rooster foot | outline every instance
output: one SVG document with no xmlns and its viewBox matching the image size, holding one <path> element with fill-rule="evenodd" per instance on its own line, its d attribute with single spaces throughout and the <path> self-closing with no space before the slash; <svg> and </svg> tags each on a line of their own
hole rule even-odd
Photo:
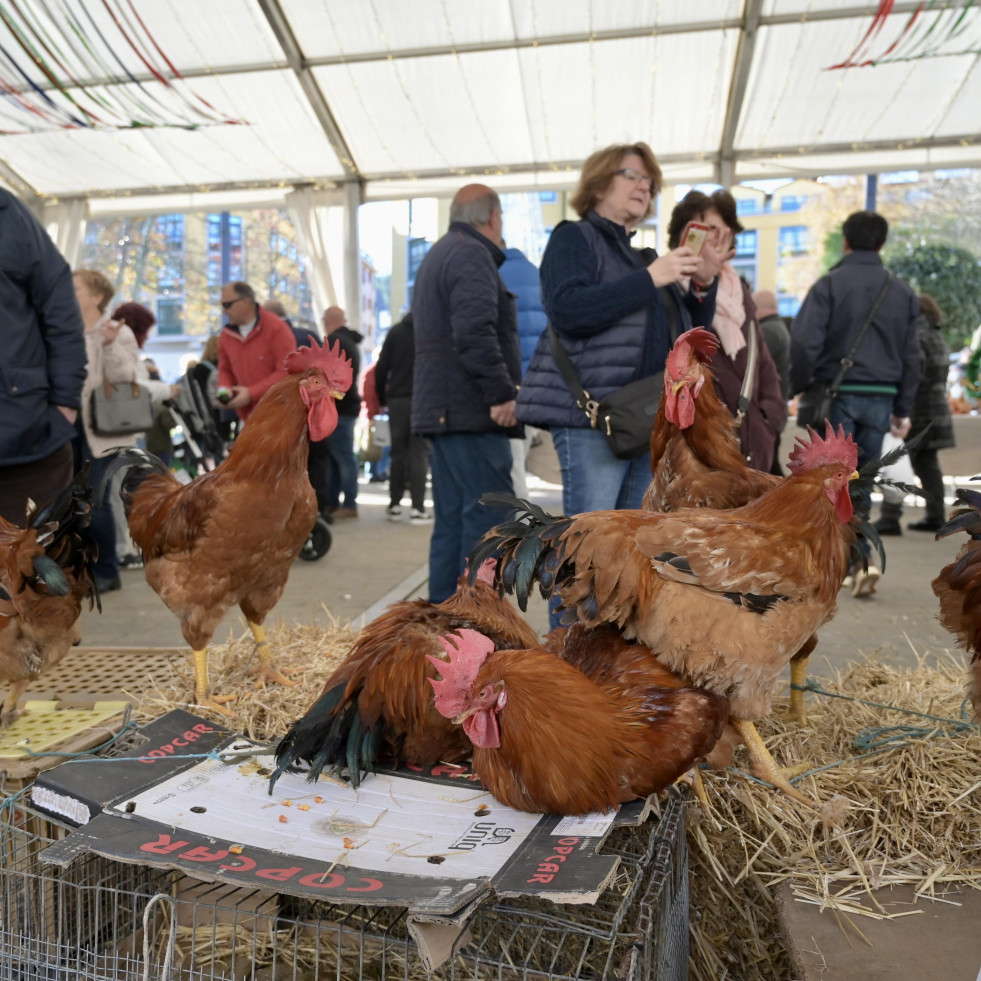
<svg viewBox="0 0 981 981">
<path fill-rule="evenodd" d="M 708 809 L 710 805 L 709 804 L 703 780 L 698 765 L 696 765 L 682 774 L 674 781 L 675 785 L 685 785 L 689 786 L 693 794 L 703 808 Z"/>
<path fill-rule="evenodd" d="M 263 688 L 268 684 L 280 684 L 289 687 L 297 687 L 298 683 L 290 679 L 285 672 L 281 670 L 274 664 L 270 663 L 261 663 L 249 669 L 248 674 L 257 676 L 255 688 L 259 689 Z"/>
<path fill-rule="evenodd" d="M 751 720 L 731 718 L 731 722 L 743 738 L 750 756 L 752 774 L 758 779 L 770 784 L 788 796 L 814 810 L 820 810 L 818 804 L 791 785 L 787 770 L 780 769 L 766 747 Z M 790 776 L 797 774 L 791 772 Z M 797 771 L 797 766 L 792 771 Z"/>
<path fill-rule="evenodd" d="M 206 708 L 216 712 L 228 718 L 234 718 L 236 714 L 224 707 L 224 703 L 232 702 L 237 699 L 238 695 L 216 695 L 196 700 L 194 707 Z"/>
</svg>

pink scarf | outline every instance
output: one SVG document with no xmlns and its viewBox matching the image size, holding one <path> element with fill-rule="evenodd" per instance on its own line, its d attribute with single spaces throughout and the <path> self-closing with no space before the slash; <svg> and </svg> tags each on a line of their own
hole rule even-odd
<svg viewBox="0 0 981 981">
<path fill-rule="evenodd" d="M 746 318 L 741 280 L 727 261 L 722 266 L 719 273 L 719 283 L 717 289 L 715 315 L 712 326 L 719 338 L 726 355 L 734 361 L 739 351 L 746 346 L 746 341 L 742 328 Z"/>
</svg>

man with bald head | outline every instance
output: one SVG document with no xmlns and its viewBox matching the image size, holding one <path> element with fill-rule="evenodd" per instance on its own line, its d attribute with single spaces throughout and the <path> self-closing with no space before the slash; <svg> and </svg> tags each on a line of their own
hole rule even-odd
<svg viewBox="0 0 981 981">
<path fill-rule="evenodd" d="M 520 438 L 524 433 L 513 412 L 522 370 L 514 300 L 497 273 L 503 261 L 503 221 L 500 198 L 489 186 L 471 184 L 459 189 L 451 205 L 449 230 L 428 252 L 416 276 L 412 308 L 415 337 L 412 418 L 412 432 L 430 439 L 435 522 L 430 545 L 429 601 L 440 602 L 453 593 L 470 549 L 490 527 L 507 518 L 507 511 L 480 506 L 479 496 L 491 491 L 512 493 L 510 437 Z"/>
</svg>

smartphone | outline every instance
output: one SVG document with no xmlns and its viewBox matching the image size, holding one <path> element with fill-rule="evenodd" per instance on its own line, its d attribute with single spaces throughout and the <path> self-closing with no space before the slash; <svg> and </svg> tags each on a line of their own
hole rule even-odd
<svg viewBox="0 0 981 981">
<path fill-rule="evenodd" d="M 682 235 L 680 245 L 690 247 L 695 255 L 699 255 L 710 230 L 708 225 L 692 221 L 687 224 Z"/>
</svg>

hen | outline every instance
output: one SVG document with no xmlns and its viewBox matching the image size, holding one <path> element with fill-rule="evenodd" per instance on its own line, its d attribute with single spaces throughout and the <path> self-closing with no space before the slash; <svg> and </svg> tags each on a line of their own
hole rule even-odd
<svg viewBox="0 0 981 981">
<path fill-rule="evenodd" d="M 45 670 L 56 665 L 81 638 L 79 621 L 84 599 L 91 605 L 98 600 L 91 567 L 96 555 L 96 545 L 88 530 L 91 522 L 91 491 L 86 485 L 87 467 L 51 505 L 39 510 L 31 504 L 27 516 L 27 529 L 17 527 L 0 518 L 0 679 L 9 682 L 9 690 L 0 712 L 0 726 L 8 725 L 15 719 L 17 702 L 25 690 Z"/>
<path fill-rule="evenodd" d="M 701 327 L 682 333 L 666 359 L 664 391 L 652 431 L 650 446 L 652 480 L 643 499 L 643 509 L 665 513 L 691 507 L 705 507 L 722 510 L 744 506 L 779 484 L 781 477 L 756 470 L 749 466 L 740 446 L 735 423 L 727 407 L 718 396 L 710 372 L 709 364 L 719 345 L 716 336 Z M 801 724 L 807 719 L 803 690 L 808 660 L 817 643 L 817 636 L 812 634 L 790 660 L 791 679 L 790 712 Z"/>
<path fill-rule="evenodd" d="M 751 722 L 769 712 L 772 690 L 780 671 L 816 628 L 833 616 L 838 592 L 848 564 L 842 530 L 853 514 L 847 483 L 856 476 L 857 449 L 851 438 L 827 426 L 825 439 L 811 431 L 809 443 L 801 439 L 791 456 L 792 474 L 755 501 L 734 510 L 693 509 L 664 514 L 641 511 L 599 511 L 568 518 L 553 518 L 533 505 L 493 495 L 493 505 L 520 509 L 524 517 L 491 530 L 471 553 L 472 564 L 489 554 L 502 555 L 495 580 L 524 606 L 533 580 L 547 597 L 554 593 L 584 624 L 612 623 L 656 652 L 663 663 L 693 683 L 729 697 L 733 723 L 748 746 L 757 774 L 797 799 L 809 803 L 778 770 Z"/>
<path fill-rule="evenodd" d="M 217 626 L 230 607 L 237 604 L 245 616 L 259 649 L 259 684 L 274 681 L 292 685 L 274 665 L 265 636 L 263 621 L 282 595 L 291 566 L 306 541 L 317 515 L 316 497 L 307 476 L 309 442 L 327 437 L 337 426 L 336 402 L 353 383 L 351 363 L 339 349 L 314 346 L 301 348 L 285 358 L 288 375 L 265 393 L 223 463 L 184 486 L 157 458 L 131 451 L 120 454 L 109 469 L 129 466 L 121 488 L 130 534 L 143 553 L 147 582 L 179 619 L 184 639 L 192 649 L 195 667 L 195 701 L 228 714 L 218 703 L 229 696 L 208 699 L 207 647 Z"/>
<path fill-rule="evenodd" d="M 954 562 L 945 566 L 931 584 L 934 593 L 940 601 L 939 620 L 944 627 L 957 637 L 958 641 L 972 656 L 969 672 L 968 693 L 975 712 L 975 721 L 981 722 L 981 493 L 960 487 L 955 494 L 963 507 L 953 512 L 949 520 L 935 536 L 939 540 L 959 531 L 966 531 L 969 537 L 962 546 Z"/>
<path fill-rule="evenodd" d="M 447 659 L 429 658 L 443 678 L 432 681 L 437 710 L 461 724 L 473 747 L 473 771 L 497 800 L 521 811 L 574 815 L 611 810 L 624 802 L 653 793 L 671 784 L 714 746 L 727 714 L 726 699 L 712 692 L 688 687 L 640 646 L 628 651 L 616 631 L 587 632 L 577 627 L 570 635 L 579 648 L 566 661 L 543 649 L 499 650 L 492 640 L 473 630 L 458 630 L 459 637 L 440 638 Z M 611 661 L 621 658 L 620 671 L 590 679 L 576 663 L 603 663 L 588 648 L 612 640 Z"/>
<path fill-rule="evenodd" d="M 428 680 L 435 676 L 426 656 L 442 653 L 438 637 L 463 627 L 479 630 L 500 647 L 529 647 L 537 645 L 538 637 L 509 601 L 500 597 L 492 586 L 494 562 L 490 561 L 477 571 L 473 586 L 462 576 L 454 594 L 438 605 L 419 599 L 394 604 L 363 629 L 343 661 L 327 681 L 320 697 L 301 719 L 293 723 L 277 750 L 278 767 L 272 778 L 271 787 L 282 773 L 302 759 L 310 764 L 310 779 L 314 781 L 326 765 L 339 773 L 346 765 L 353 786 L 358 786 L 363 771 L 372 770 L 378 758 L 393 758 L 423 765 L 457 761 L 469 755 L 469 744 L 464 734 L 435 710 Z"/>
</svg>

